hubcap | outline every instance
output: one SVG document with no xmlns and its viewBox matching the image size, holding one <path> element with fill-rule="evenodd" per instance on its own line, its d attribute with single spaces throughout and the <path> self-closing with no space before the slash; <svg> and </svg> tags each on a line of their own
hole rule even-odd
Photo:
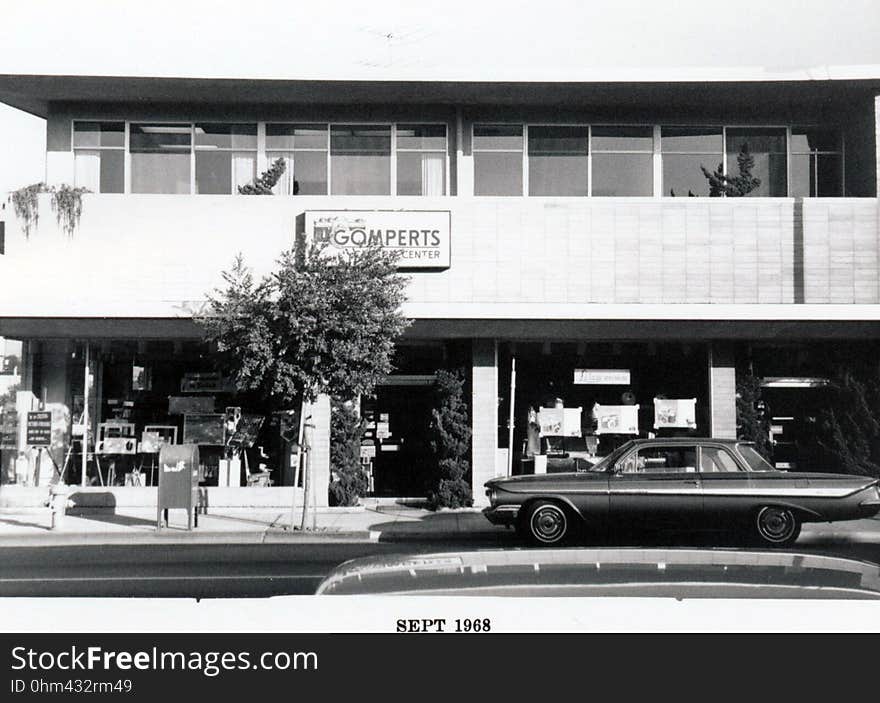
<svg viewBox="0 0 880 703">
<path fill-rule="evenodd" d="M 776 542 L 783 542 L 790 538 L 794 531 L 795 527 L 795 521 L 790 511 L 785 509 L 770 507 L 763 508 L 758 516 L 758 527 L 762 536 L 769 541 Z"/>
<path fill-rule="evenodd" d="M 534 536 L 540 541 L 549 543 L 559 541 L 565 533 L 567 523 L 566 518 L 562 510 L 556 506 L 548 505 L 540 508 L 533 513 L 531 520 L 531 525 Z"/>
</svg>

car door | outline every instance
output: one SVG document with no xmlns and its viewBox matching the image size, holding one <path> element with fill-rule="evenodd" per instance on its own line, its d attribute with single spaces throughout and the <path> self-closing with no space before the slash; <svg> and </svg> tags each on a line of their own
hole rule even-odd
<svg viewBox="0 0 880 703">
<path fill-rule="evenodd" d="M 611 518 L 616 526 L 644 529 L 687 526 L 701 520 L 703 510 L 701 481 L 697 467 L 697 448 L 695 444 L 672 443 L 666 444 L 639 445 L 619 461 L 609 479 L 610 506 Z"/>
<path fill-rule="evenodd" d="M 748 513 L 754 505 L 756 487 L 751 473 L 746 470 L 726 446 L 701 446 L 700 457 L 700 476 L 703 488 L 704 515 L 707 526 L 721 529 L 730 526 L 733 519 L 740 519 Z"/>
</svg>

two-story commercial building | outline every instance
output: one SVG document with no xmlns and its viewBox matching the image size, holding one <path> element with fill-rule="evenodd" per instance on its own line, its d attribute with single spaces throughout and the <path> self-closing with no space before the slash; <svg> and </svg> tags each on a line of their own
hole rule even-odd
<svg viewBox="0 0 880 703">
<path fill-rule="evenodd" d="M 880 211 L 878 205 L 880 73 L 822 78 L 684 77 L 661 81 L 501 82 L 270 80 L 24 75 L 0 75 L 0 100 L 47 120 L 46 184 L 88 188 L 73 232 L 56 223 L 48 194 L 38 195 L 39 222 L 29 226 L 8 204 L 0 217 L 0 333 L 21 357 L 17 416 L 0 446 L 0 482 L 28 487 L 51 475 L 46 452 L 28 443 L 26 413 L 44 407 L 53 413 L 52 462 L 82 485 L 119 484 L 117 500 L 152 501 L 155 440 L 200 442 L 213 504 L 289 504 L 294 475 L 286 420 L 231 390 L 216 373 L 193 317 L 238 252 L 261 275 L 301 233 L 351 247 L 372 239 L 400 250 L 409 281 L 405 314 L 413 320 L 397 352 L 396 370 L 361 408 L 371 423 L 362 453 L 375 495 L 418 496 L 432 465 L 427 437 L 435 371 L 464 368 L 472 429 L 472 488 L 479 505 L 485 480 L 513 471 L 546 469 L 532 454 L 601 453 L 628 437 L 674 431 L 731 438 L 737 434 L 736 374 L 757 376 L 767 389 L 777 444 L 795 446 L 811 427 L 811 392 L 838 363 L 877 363 L 880 299 Z M 222 471 L 223 411 L 230 406 L 264 419 L 239 476 Z M 313 463 L 318 477 L 318 503 L 326 503 L 329 478 L 329 400 L 316 407 Z M 714 197 L 708 175 L 718 170 L 735 177 L 746 152 L 758 183 L 745 197 Z M 239 195 L 237 191 L 281 157 L 288 167 L 272 198 Z M 94 439 L 134 436 L 137 445 L 88 446 L 85 477 L 80 456 L 84 410 Z M 793 450 L 780 463 L 805 461 Z"/>
</svg>

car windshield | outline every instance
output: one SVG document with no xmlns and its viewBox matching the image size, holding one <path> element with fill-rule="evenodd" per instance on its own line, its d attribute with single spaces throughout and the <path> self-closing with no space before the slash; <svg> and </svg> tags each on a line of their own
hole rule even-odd
<svg viewBox="0 0 880 703">
<path fill-rule="evenodd" d="M 609 470 L 612 467 L 619 457 L 631 448 L 633 442 L 627 442 L 613 451 L 594 465 L 588 468 L 587 471 L 594 472 L 601 472 Z"/>
<path fill-rule="evenodd" d="M 750 471 L 775 471 L 774 467 L 766 461 L 766 459 L 757 452 L 752 445 L 739 443 L 737 447 L 740 454 L 747 463 Z"/>
</svg>

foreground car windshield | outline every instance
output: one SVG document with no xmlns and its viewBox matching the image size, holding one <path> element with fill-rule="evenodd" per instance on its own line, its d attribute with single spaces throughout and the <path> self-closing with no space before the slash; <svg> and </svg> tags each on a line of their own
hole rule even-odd
<svg viewBox="0 0 880 703">
<path fill-rule="evenodd" d="M 740 454 L 747 463 L 751 471 L 775 471 L 774 467 L 767 462 L 750 444 L 738 444 L 737 448 Z"/>
</svg>

